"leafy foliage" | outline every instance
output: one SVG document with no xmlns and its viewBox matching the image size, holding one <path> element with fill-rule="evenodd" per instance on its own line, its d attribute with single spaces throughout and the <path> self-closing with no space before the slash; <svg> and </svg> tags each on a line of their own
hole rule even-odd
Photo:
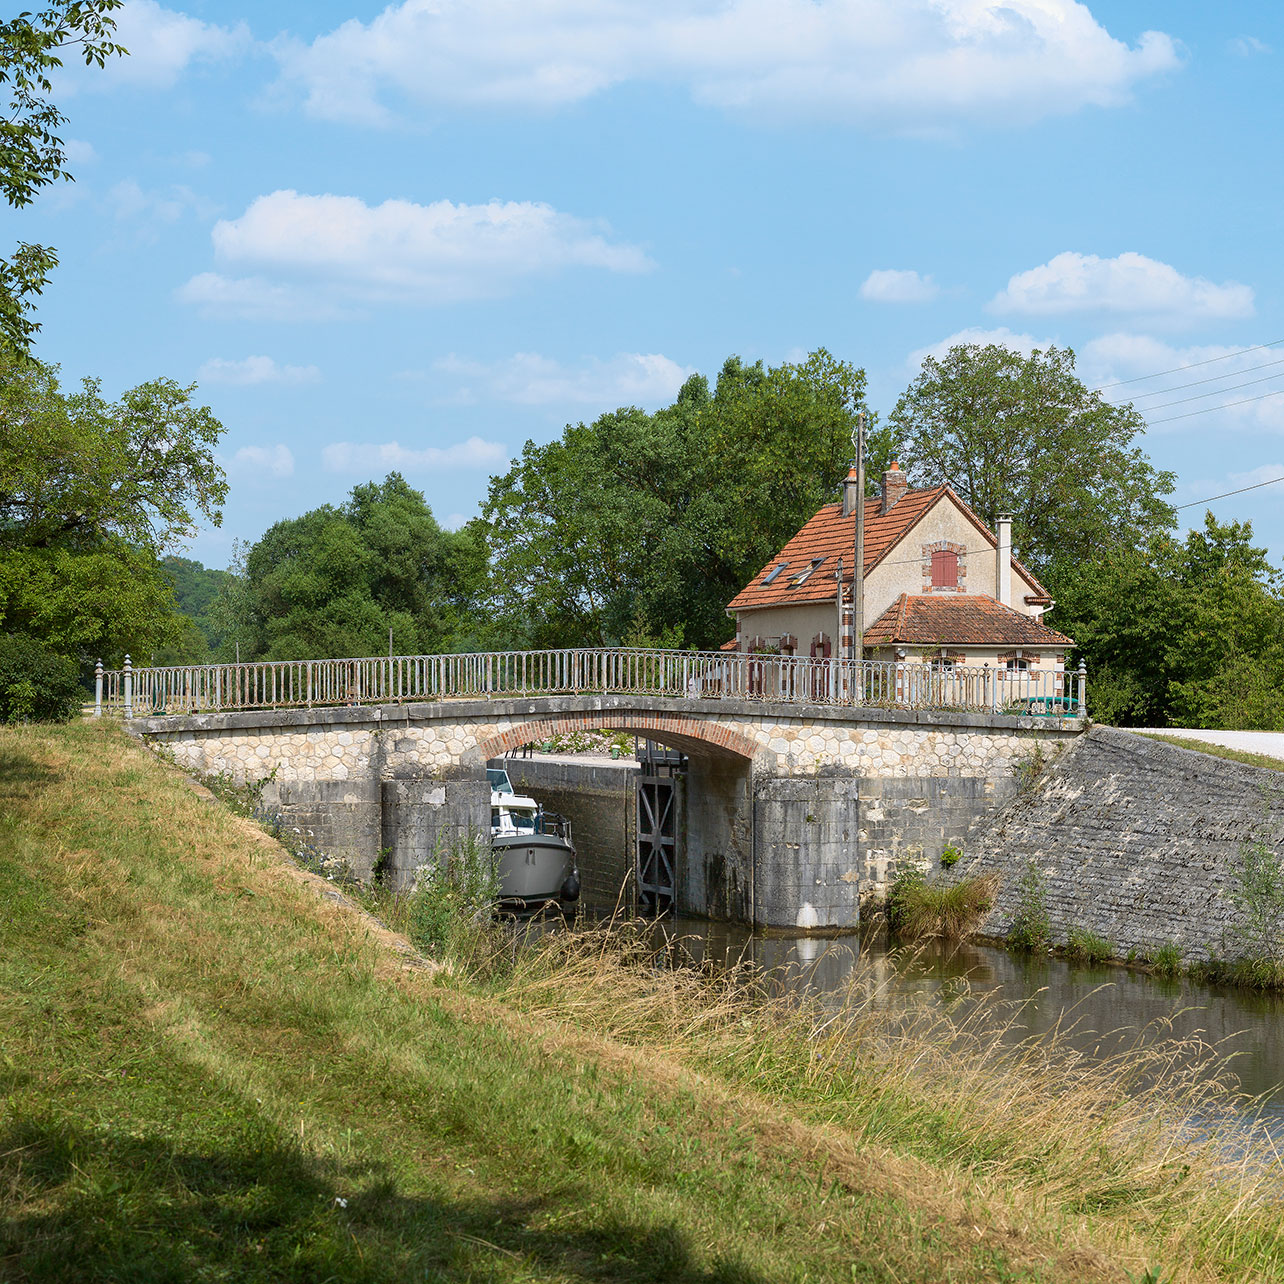
<svg viewBox="0 0 1284 1284">
<path fill-rule="evenodd" d="M 24 12 L 0 23 L 0 83 L 8 87 L 9 104 L 0 121 L 0 191 L 11 208 L 29 206 L 41 189 L 57 181 L 71 179 L 59 130 L 67 118 L 51 100 L 53 72 L 62 66 L 62 52 L 73 48 L 87 65 L 103 66 L 108 58 L 127 52 L 111 39 L 114 29 L 113 12 L 121 7 L 122 0 L 63 0 L 38 12 Z M 29 316 L 34 298 L 40 294 L 58 260 L 53 248 L 21 242 L 8 260 L 0 259 L 0 355 L 24 355 L 38 326 Z"/>
<path fill-rule="evenodd" d="M 387 652 L 389 628 L 398 654 L 418 654 L 450 649 L 469 636 L 480 610 L 485 571 L 483 550 L 470 532 L 450 533 L 439 528 L 421 494 L 394 472 L 381 483 L 358 485 L 340 507 L 327 505 L 274 525 L 248 552 L 243 576 L 234 574 L 223 583 L 220 600 L 211 610 L 222 632 L 220 650 L 225 657 L 239 641 L 243 658 L 285 659 L 377 655 Z"/>
<path fill-rule="evenodd" d="M 1278 572 L 1267 562 L 1265 550 L 1253 546 L 1249 523 L 1220 523 L 1208 512 L 1202 530 L 1191 531 L 1183 541 L 1159 534 L 1138 549 L 1123 549 L 1064 573 L 1058 589 L 1057 625 L 1073 636 L 1090 669 L 1091 712 L 1098 720 L 1125 725 L 1165 725 L 1273 729 L 1284 729 L 1284 608 Z"/>
<path fill-rule="evenodd" d="M 910 942 L 936 938 L 958 940 L 970 934 L 993 905 L 998 882 L 994 876 L 962 879 L 951 883 L 930 883 L 920 868 L 910 866 L 900 874 L 889 889 L 885 908 L 889 930 L 901 941 Z"/>
<path fill-rule="evenodd" d="M 76 714 L 84 697 L 76 664 L 64 656 L 54 653 L 35 639 L 17 634 L 0 633 L 0 722 L 11 723 L 33 721 L 63 721 Z"/>
<path fill-rule="evenodd" d="M 476 524 L 491 552 L 496 601 L 504 637 L 514 645 L 719 645 L 732 631 L 724 606 L 822 504 L 835 498 L 851 458 L 851 431 L 866 392 L 864 372 L 819 350 L 802 362 L 770 368 L 731 357 L 725 362 L 712 393 L 704 376 L 689 378 L 672 405 L 651 414 L 629 407 L 603 414 L 591 424 L 568 425 L 560 439 L 542 446 L 529 441 L 506 475 L 493 479 L 482 519 Z M 888 455 L 886 434 L 871 437 L 871 468 Z"/>
<path fill-rule="evenodd" d="M 956 344 L 940 359 L 930 356 L 889 417 L 901 459 L 913 485 L 949 484 L 993 528 L 1000 513 L 1012 514 L 1014 547 L 1036 573 L 1045 574 L 1057 564 L 1077 565 L 1138 542 L 1172 524 L 1174 512 L 1163 498 L 1174 490 L 1173 473 L 1155 470 L 1134 441 L 1144 430 L 1144 420 L 1130 405 L 1115 406 L 1085 387 L 1074 371 L 1074 352 L 1054 347 L 1024 356 L 1001 345 Z"/>
<path fill-rule="evenodd" d="M 1046 954 L 1052 944 L 1052 930 L 1047 908 L 1047 888 L 1046 879 L 1033 861 L 1029 861 L 1017 888 L 1018 903 L 1006 937 L 1006 943 L 1010 949 L 1021 953 Z"/>
<path fill-rule="evenodd" d="M 107 403 L 96 380 L 86 378 L 79 393 L 65 394 L 59 385 L 57 368 L 0 354 L 0 622 L 6 629 L 42 638 L 55 651 L 89 661 L 97 655 L 117 662 L 126 650 L 141 656 L 176 639 L 181 629 L 171 587 L 157 558 L 195 532 L 198 518 L 219 525 L 227 485 L 212 453 L 223 429 L 208 409 L 191 403 L 193 388 L 162 377 L 127 391 L 117 403 Z"/>
</svg>

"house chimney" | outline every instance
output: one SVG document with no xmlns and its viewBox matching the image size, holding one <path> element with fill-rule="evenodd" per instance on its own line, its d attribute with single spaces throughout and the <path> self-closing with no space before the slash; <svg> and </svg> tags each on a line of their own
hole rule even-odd
<svg viewBox="0 0 1284 1284">
<path fill-rule="evenodd" d="M 908 482 L 905 473 L 901 470 L 898 462 L 893 461 L 889 469 L 884 472 L 882 478 L 882 494 L 881 513 L 886 514 L 903 498 L 908 488 Z"/>
<path fill-rule="evenodd" d="M 848 475 L 843 484 L 842 516 L 851 516 L 855 510 L 858 497 L 857 493 L 858 485 L 857 469 L 853 467 L 849 471 Z"/>
<path fill-rule="evenodd" d="M 997 517 L 997 533 L 995 595 L 998 601 L 1004 605 L 1011 606 L 1011 565 L 1012 555 L 1011 532 L 1011 515 L 1002 514 Z"/>
</svg>

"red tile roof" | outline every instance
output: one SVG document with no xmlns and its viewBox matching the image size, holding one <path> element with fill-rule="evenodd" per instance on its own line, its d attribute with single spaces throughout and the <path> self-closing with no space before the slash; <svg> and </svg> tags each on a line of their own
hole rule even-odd
<svg viewBox="0 0 1284 1284">
<path fill-rule="evenodd" d="M 824 506 L 751 581 L 726 607 L 730 612 L 828 600 L 836 597 L 835 573 L 840 556 L 844 564 L 844 583 L 851 583 L 854 558 L 855 514 L 844 517 L 840 503 Z M 946 485 L 907 492 L 888 514 L 882 514 L 880 498 L 865 500 L 865 573 L 866 577 L 937 502 L 947 495 L 972 522 L 993 548 L 998 546 L 996 538 L 972 509 Z M 825 559 L 802 585 L 793 586 L 790 580 L 817 558 Z M 782 562 L 789 564 L 772 584 L 764 584 L 765 575 Z M 1012 564 L 1042 592 L 1037 580 L 1014 558 Z"/>
<path fill-rule="evenodd" d="M 913 595 L 903 594 L 864 632 L 865 646 L 896 643 L 947 645 L 996 645 L 1024 647 L 1068 647 L 1074 645 L 1071 638 L 987 595 L 957 594 Z"/>
</svg>

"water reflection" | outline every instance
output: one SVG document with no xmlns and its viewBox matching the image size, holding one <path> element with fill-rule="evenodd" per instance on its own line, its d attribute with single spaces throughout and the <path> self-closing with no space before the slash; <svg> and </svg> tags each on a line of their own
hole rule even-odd
<svg viewBox="0 0 1284 1284">
<path fill-rule="evenodd" d="M 1076 968 L 1059 959 L 1023 959 L 996 948 L 979 945 L 929 946 L 912 953 L 890 952 L 882 941 L 861 942 L 854 936 L 831 939 L 756 934 L 733 925 L 678 918 L 665 924 L 692 957 L 730 966 L 747 959 L 770 971 L 780 986 L 823 994 L 840 992 L 850 984 L 859 958 L 865 979 L 947 1005 L 992 998 L 1013 1015 L 1012 1040 L 1057 1030 L 1081 1052 L 1104 1057 L 1134 1045 L 1140 1032 L 1178 1040 L 1199 1038 L 1232 1057 L 1231 1066 L 1244 1092 L 1263 1099 L 1263 1113 L 1277 1129 L 1284 1124 L 1284 997 L 1160 978 L 1118 967 Z"/>
</svg>

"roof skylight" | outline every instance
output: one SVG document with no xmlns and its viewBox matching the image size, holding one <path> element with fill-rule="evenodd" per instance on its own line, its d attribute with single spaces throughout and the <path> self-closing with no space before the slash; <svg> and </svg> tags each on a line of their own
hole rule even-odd
<svg viewBox="0 0 1284 1284">
<path fill-rule="evenodd" d="M 809 565 L 790 579 L 790 587 L 796 587 L 801 585 L 806 582 L 813 572 L 825 561 L 825 557 L 813 558 Z"/>
<path fill-rule="evenodd" d="M 762 581 L 764 585 L 769 585 L 773 583 L 788 566 L 788 562 L 782 561 L 769 571 Z"/>
</svg>

